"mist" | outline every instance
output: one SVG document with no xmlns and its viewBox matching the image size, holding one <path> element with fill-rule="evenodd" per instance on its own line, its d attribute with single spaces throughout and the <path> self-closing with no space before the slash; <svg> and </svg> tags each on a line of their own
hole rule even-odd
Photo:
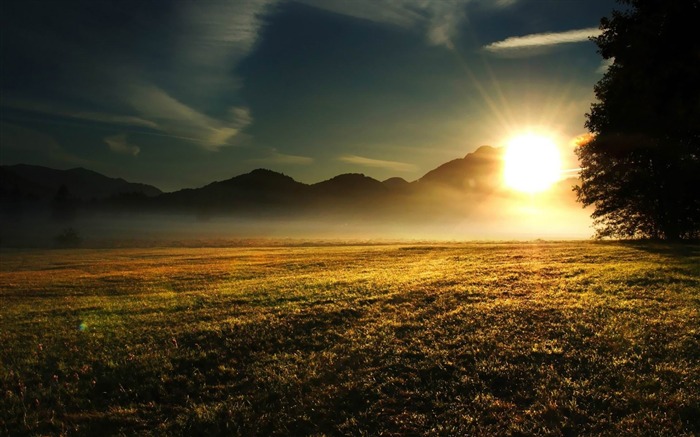
<svg viewBox="0 0 700 437">
<path fill-rule="evenodd" d="M 442 189 L 403 198 L 383 199 L 383 203 L 375 199 L 342 199 L 337 202 L 304 207 L 296 210 L 262 209 L 233 213 L 226 211 L 142 211 L 109 209 L 105 210 L 79 210 L 69 219 L 56 219 L 48 207 L 21 214 L 2 213 L 1 247 L 76 247 L 97 248 L 101 247 L 188 246 L 210 246 L 258 243 L 263 240 L 269 243 L 342 242 L 444 241 L 493 240 L 564 240 L 589 238 L 592 232 L 589 212 L 558 192 L 535 195 L 497 195 L 465 195 L 456 191 Z M 61 241 L 60 236 L 70 229 L 79 238 L 74 241 Z"/>
</svg>

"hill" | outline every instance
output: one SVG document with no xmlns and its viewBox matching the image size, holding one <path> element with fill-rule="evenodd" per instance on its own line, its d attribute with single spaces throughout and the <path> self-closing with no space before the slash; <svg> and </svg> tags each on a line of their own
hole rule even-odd
<svg viewBox="0 0 700 437">
<path fill-rule="evenodd" d="M 159 197 L 158 204 L 171 209 L 192 209 L 212 211 L 243 212 L 301 206 L 307 195 L 309 186 L 299 182 L 286 175 L 266 169 L 257 169 L 249 173 L 233 177 L 226 180 L 214 182 L 199 188 L 185 189 L 170 193 L 165 193 Z"/>
<path fill-rule="evenodd" d="M 112 178 L 84 168 L 77 168 L 66 170 L 59 170 L 46 167 L 23 164 L 0 166 L 0 196 L 4 197 L 11 196 L 35 199 L 51 199 L 58 191 L 64 185 L 71 197 L 82 201 L 101 200 L 116 196 L 135 193 L 150 197 L 161 195 L 161 190 L 153 186 L 139 183 L 132 183 L 120 178 Z"/>
<path fill-rule="evenodd" d="M 298 182 L 286 175 L 267 169 L 260 169 L 222 181 L 215 182 L 199 188 L 182 190 L 160 196 L 159 204 L 170 209 L 176 209 L 218 212 L 258 213 L 264 211 L 271 213 L 329 212 L 338 213 L 346 212 L 355 215 L 408 211 L 422 208 L 428 200 L 431 204 L 449 203 L 436 194 L 436 188 L 447 188 L 465 193 L 477 193 L 486 194 L 496 191 L 500 185 L 501 149 L 483 146 L 474 152 L 440 166 L 413 183 L 397 177 L 390 178 L 382 182 L 360 173 L 342 174 L 321 182 L 309 185 Z"/>
<path fill-rule="evenodd" d="M 468 154 L 463 158 L 450 161 L 425 174 L 418 182 L 425 185 L 444 185 L 458 190 L 475 191 L 492 191 L 500 184 L 503 150 L 489 146 L 482 146 L 474 152 Z"/>
<path fill-rule="evenodd" d="M 86 169 L 58 170 L 38 166 L 18 165 L 0 167 L 0 194 L 5 205 L 18 200 L 52 200 L 61 186 L 65 186 L 70 198 L 90 202 L 90 208 L 107 208 L 114 212 L 125 210 L 156 212 L 160 211 L 193 213 L 206 216 L 213 215 L 265 216 L 281 218 L 309 214 L 320 216 L 331 215 L 352 218 L 382 217 L 403 220 L 422 221 L 440 216 L 445 219 L 466 213 L 487 201 L 507 198 L 515 194 L 501 187 L 502 149 L 483 145 L 472 153 L 441 165 L 412 182 L 396 177 L 380 181 L 359 173 L 342 174 L 315 184 L 303 184 L 284 174 L 262 168 L 197 188 L 189 188 L 169 193 L 161 193 L 156 187 L 108 177 Z M 559 183 L 545 196 L 559 204 L 571 207 L 576 200 L 570 188 L 576 181 L 571 179 Z M 12 212 L 12 205 L 2 207 Z"/>
</svg>

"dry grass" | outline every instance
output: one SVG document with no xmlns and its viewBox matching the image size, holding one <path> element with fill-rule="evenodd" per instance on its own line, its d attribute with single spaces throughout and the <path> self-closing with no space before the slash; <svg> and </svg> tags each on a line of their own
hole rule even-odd
<svg viewBox="0 0 700 437">
<path fill-rule="evenodd" d="M 0 434 L 23 435 L 196 434 L 284 435 L 531 434 L 696 435 L 700 431 L 700 247 L 632 244 L 568 243 L 465 244 L 461 245 L 139 249 L 40 251 L 3 251 L 0 272 Z"/>
</svg>

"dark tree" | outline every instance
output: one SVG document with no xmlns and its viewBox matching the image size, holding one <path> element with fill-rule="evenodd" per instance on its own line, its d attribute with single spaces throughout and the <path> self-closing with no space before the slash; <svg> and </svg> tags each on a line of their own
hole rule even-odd
<svg viewBox="0 0 700 437">
<path fill-rule="evenodd" d="M 613 11 L 611 18 L 602 18 L 600 27 L 603 33 L 594 40 L 603 58 L 614 62 L 594 89 L 597 99 L 587 116 L 586 127 L 591 133 L 591 139 L 579 147 L 577 152 L 582 168 L 580 185 L 575 188 L 580 203 L 595 206 L 592 216 L 600 237 L 682 239 L 700 237 L 700 38 L 696 32 L 700 21 L 700 0 L 618 0 L 623 9 Z"/>
<path fill-rule="evenodd" d="M 62 184 L 59 188 L 51 203 L 52 212 L 51 213 L 53 219 L 57 221 L 68 221 L 74 219 L 76 212 L 76 204 L 66 185 Z"/>
<path fill-rule="evenodd" d="M 54 238 L 57 247 L 66 248 L 75 248 L 80 246 L 82 241 L 81 237 L 78 234 L 73 228 L 67 228 L 55 237 Z"/>
</svg>

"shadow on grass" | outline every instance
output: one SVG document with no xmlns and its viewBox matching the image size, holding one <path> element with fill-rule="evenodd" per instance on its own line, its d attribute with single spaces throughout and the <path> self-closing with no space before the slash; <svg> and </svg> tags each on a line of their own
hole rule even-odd
<svg viewBox="0 0 700 437">
<path fill-rule="evenodd" d="M 666 242 L 658 240 L 639 240 L 635 241 L 621 241 L 620 244 L 627 247 L 654 254 L 663 255 L 675 258 L 687 258 L 700 256 L 700 241 L 696 240 L 677 242 Z"/>
</svg>

